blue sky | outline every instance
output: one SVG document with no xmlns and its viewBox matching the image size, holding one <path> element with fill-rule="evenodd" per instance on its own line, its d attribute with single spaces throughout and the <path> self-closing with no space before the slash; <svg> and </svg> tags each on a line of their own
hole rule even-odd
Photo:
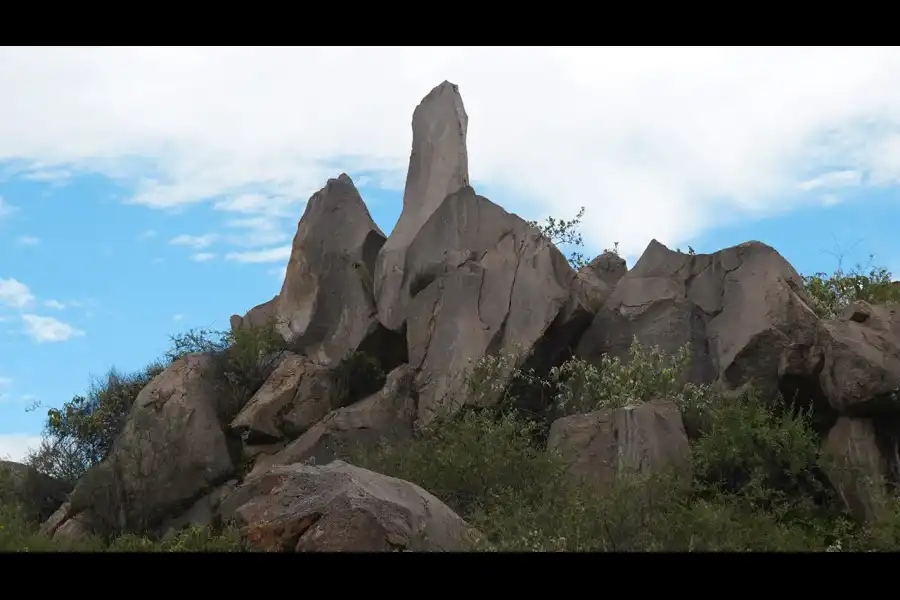
<svg viewBox="0 0 900 600">
<path fill-rule="evenodd" d="M 469 117 L 470 170 L 477 191 L 526 218 L 570 217 L 583 205 L 587 209 L 583 231 L 591 255 L 618 240 L 631 265 L 652 237 L 672 246 L 709 252 L 753 238 L 775 246 L 801 273 L 833 270 L 841 253 L 847 265 L 875 256 L 875 263 L 900 273 L 900 208 L 896 187 L 900 174 L 900 51 L 881 49 L 479 49 L 363 50 L 150 48 L 104 49 L 3 48 L 0 52 L 0 88 L 15 91 L 0 98 L 0 454 L 18 458 L 39 434 L 46 411 L 25 412 L 37 400 L 45 407 L 60 406 L 113 366 L 125 371 L 137 370 L 166 351 L 169 336 L 197 326 L 228 327 L 228 318 L 270 298 L 279 289 L 291 239 L 308 196 L 344 170 L 355 180 L 377 224 L 388 234 L 399 214 L 410 141 L 409 121 L 417 101 L 444 78 L 459 84 Z"/>
</svg>

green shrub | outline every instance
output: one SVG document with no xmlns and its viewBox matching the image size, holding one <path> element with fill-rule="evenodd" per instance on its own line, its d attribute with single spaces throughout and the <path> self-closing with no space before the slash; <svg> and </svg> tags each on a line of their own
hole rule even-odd
<svg viewBox="0 0 900 600">
<path fill-rule="evenodd" d="M 207 552 L 236 552 L 246 549 L 237 530 L 228 528 L 218 531 L 203 527 L 191 527 L 177 533 L 170 539 L 162 541 L 155 541 L 150 538 L 133 535 L 120 536 L 107 541 L 95 536 L 71 539 L 67 538 L 52 538 L 38 531 L 38 524 L 28 519 L 20 506 L 0 504 L 0 552 Z"/>
<path fill-rule="evenodd" d="M 684 345 L 674 356 L 670 356 L 657 347 L 644 348 L 635 337 L 630 347 L 628 360 L 623 362 L 619 358 L 603 355 L 599 367 L 576 357 L 551 370 L 549 377 L 555 391 L 555 400 L 562 413 L 575 414 L 604 409 L 613 409 L 658 399 L 673 401 L 684 410 L 701 410 L 709 401 L 711 391 L 708 386 L 697 386 L 685 382 L 690 362 L 690 346 Z"/>
<path fill-rule="evenodd" d="M 812 302 L 812 308 L 820 318 L 834 319 L 847 307 L 855 301 L 861 300 L 871 303 L 900 302 L 900 286 L 892 285 L 892 274 L 885 268 L 871 266 L 872 256 L 866 268 L 860 265 L 849 271 L 844 271 L 840 265 L 831 275 L 821 272 L 804 277 L 804 287 Z"/>
</svg>

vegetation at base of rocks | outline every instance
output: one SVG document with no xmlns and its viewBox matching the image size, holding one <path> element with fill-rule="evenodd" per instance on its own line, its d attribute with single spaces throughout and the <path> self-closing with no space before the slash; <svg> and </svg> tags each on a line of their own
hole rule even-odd
<svg viewBox="0 0 900 600">
<path fill-rule="evenodd" d="M 855 301 L 865 301 L 869 303 L 900 302 L 900 286 L 892 284 L 892 273 L 885 268 L 872 266 L 873 257 L 871 254 L 867 266 L 858 265 L 846 272 L 843 268 L 840 259 L 837 269 L 831 274 L 821 272 L 803 277 L 805 289 L 812 301 L 812 308 L 820 318 L 833 319 L 840 315 L 842 311 Z"/>
<path fill-rule="evenodd" d="M 20 506 L 9 504 L 0 504 L 0 552 L 237 552 L 246 550 L 238 531 L 233 529 L 226 529 L 216 532 L 208 528 L 194 526 L 180 531 L 169 539 L 163 540 L 156 540 L 146 537 L 127 535 L 105 540 L 99 537 L 73 538 L 52 538 L 39 531 L 39 524 L 30 519 Z"/>
<path fill-rule="evenodd" d="M 893 498 L 879 520 L 865 527 L 850 519 L 822 473 L 829 457 L 823 455 L 808 413 L 788 408 L 748 387 L 732 393 L 677 382 L 688 364 L 687 348 L 670 357 L 656 348 L 643 349 L 635 342 L 629 362 L 607 359 L 597 368 L 582 362 L 565 364 L 544 380 L 529 373 L 517 375 L 545 388 L 550 396 L 572 409 L 579 393 L 578 410 L 602 410 L 664 397 L 703 417 L 691 443 L 691 479 L 674 470 L 645 475 L 623 474 L 603 494 L 570 478 L 560 456 L 545 449 L 539 435 L 540 423 L 512 408 L 514 399 L 507 396 L 491 408 L 472 408 L 439 416 L 410 440 L 352 449 L 346 459 L 368 469 L 415 482 L 444 501 L 478 529 L 470 541 L 474 550 L 517 551 L 778 551 L 893 550 L 900 541 L 900 506 Z M 485 393 L 483 376 L 516 361 L 491 356 L 475 366 L 472 394 Z"/>
<path fill-rule="evenodd" d="M 274 322 L 258 328 L 246 327 L 234 332 L 199 328 L 171 337 L 171 346 L 162 360 L 154 361 L 142 370 L 132 373 L 121 373 L 113 367 L 105 377 L 94 379 L 85 395 L 75 396 L 59 408 L 49 408 L 40 446 L 27 457 L 26 462 L 40 472 L 67 482 L 73 483 L 107 456 L 117 435 L 121 432 L 132 405 L 146 384 L 173 362 L 190 353 L 213 353 L 220 358 L 223 377 L 237 402 L 244 402 L 260 387 L 279 359 L 285 343 L 275 330 Z"/>
</svg>

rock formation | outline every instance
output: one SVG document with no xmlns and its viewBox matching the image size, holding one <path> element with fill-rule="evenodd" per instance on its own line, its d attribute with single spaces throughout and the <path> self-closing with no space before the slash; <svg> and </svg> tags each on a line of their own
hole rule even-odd
<svg viewBox="0 0 900 600">
<path fill-rule="evenodd" d="M 273 318 L 277 321 L 277 329 L 292 347 L 319 362 L 326 363 L 336 361 L 368 344 L 372 349 L 376 348 L 390 368 L 403 360 L 402 340 L 392 355 L 390 335 L 379 325 L 376 315 L 373 275 L 377 256 L 386 238 L 375 223 L 349 176 L 341 174 L 309 199 L 295 235 L 283 285 L 279 294 L 268 302 L 253 309 L 244 317 L 233 316 L 231 320 L 233 329 L 247 324 L 258 326 Z"/>
<path fill-rule="evenodd" d="M 691 343 L 691 380 L 733 390 L 748 383 L 816 408 L 823 420 L 823 449 L 835 458 L 830 480 L 851 511 L 864 521 L 876 518 L 879 481 L 899 472 L 898 435 L 887 426 L 900 415 L 900 306 L 856 304 L 837 320 L 822 322 L 810 308 L 799 274 L 772 247 L 753 241 L 710 254 L 682 254 L 653 240 L 630 272 L 616 254 L 604 253 L 576 273 L 558 249 L 534 227 L 478 194 L 469 183 L 466 138 L 468 119 L 457 87 L 445 81 L 427 95 L 414 111 L 412 148 L 401 217 L 388 238 L 377 228 L 351 179 L 343 173 L 311 197 L 298 225 L 283 286 L 276 297 L 231 320 L 234 330 L 274 322 L 289 346 L 266 381 L 244 398 L 228 394 L 217 354 L 191 354 L 176 361 L 142 389 L 109 456 L 79 481 L 69 496 L 51 484 L 33 500 L 46 520 L 43 531 L 58 536 L 77 536 L 96 531 L 153 531 L 164 536 L 183 526 L 234 519 L 256 547 L 266 550 L 458 550 L 470 527 L 445 504 L 415 484 L 367 471 L 338 460 L 341 448 L 412 436 L 440 410 L 496 401 L 509 382 L 510 368 L 517 365 L 543 372 L 575 356 L 595 363 L 608 354 L 627 360 L 632 339 L 671 352 Z M 548 446 L 568 459 L 570 473 L 601 489 L 626 471 L 645 473 L 688 463 L 688 432 L 671 398 L 660 398 L 642 405 L 560 416 L 549 425 Z M 491 394 L 473 399 L 465 384 L 474 362 L 502 353 L 515 359 L 493 378 Z M 384 371 L 375 385 L 342 382 L 341 369 L 355 356 L 376 360 Z"/>
<path fill-rule="evenodd" d="M 414 294 L 411 290 L 419 274 L 415 264 L 420 260 L 410 248 L 422 228 L 448 196 L 469 185 L 468 160 L 466 141 L 468 118 L 457 86 L 445 81 L 430 92 L 415 109 L 412 121 L 413 140 L 401 214 L 389 238 L 379 252 L 374 271 L 374 287 L 380 321 L 390 330 L 400 330 L 406 320 L 406 306 Z"/>
</svg>

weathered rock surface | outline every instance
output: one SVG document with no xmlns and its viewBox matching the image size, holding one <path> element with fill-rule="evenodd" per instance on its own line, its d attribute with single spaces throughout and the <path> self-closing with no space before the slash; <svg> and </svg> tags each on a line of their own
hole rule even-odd
<svg viewBox="0 0 900 600">
<path fill-rule="evenodd" d="M 230 316 L 230 325 L 233 332 L 242 327 L 259 328 L 269 325 L 277 320 L 277 314 L 279 295 L 276 295 L 270 300 L 253 308 L 244 316 L 234 315 Z"/>
<path fill-rule="evenodd" d="M 883 412 L 900 413 L 900 304 L 870 305 L 864 302 L 856 302 L 835 321 L 822 322 L 811 356 L 811 363 L 821 362 L 813 369 L 820 370 L 819 380 L 822 390 L 833 407 L 842 413 L 860 416 L 872 416 Z"/>
<path fill-rule="evenodd" d="M 698 384 L 718 380 L 734 388 L 752 379 L 764 390 L 777 390 L 780 352 L 797 341 L 808 340 L 815 330 L 817 318 L 805 301 L 801 277 L 773 248 L 759 242 L 749 242 L 711 254 L 688 255 L 673 251 L 653 240 L 632 270 L 621 279 L 579 344 L 577 355 L 596 362 L 604 352 L 625 359 L 634 336 L 644 346 L 657 345 L 671 354 L 690 342 L 692 355 L 690 379 Z"/>
<path fill-rule="evenodd" d="M 416 414 L 416 406 L 413 387 L 414 374 L 408 365 L 403 365 L 390 373 L 382 390 L 353 405 L 335 410 L 278 453 L 259 458 L 251 474 L 259 474 L 274 465 L 308 461 L 318 464 L 327 464 L 338 457 L 338 451 L 357 445 L 373 445 L 385 438 L 395 440 L 411 435 Z"/>
<path fill-rule="evenodd" d="M 287 352 L 284 359 L 231 423 L 231 428 L 249 444 L 270 443 L 301 434 L 335 407 L 336 393 L 327 368 L 314 363 L 305 357 Z"/>
<path fill-rule="evenodd" d="M 574 283 L 581 287 L 586 297 L 586 303 L 590 311 L 594 314 L 601 310 L 618 282 L 627 272 L 626 262 L 623 258 L 611 252 L 605 252 L 595 258 L 586 265 L 579 269 Z"/>
<path fill-rule="evenodd" d="M 277 321 L 279 331 L 294 349 L 321 363 L 334 362 L 367 344 L 380 349 L 390 368 L 403 360 L 402 339 L 396 342 L 395 356 L 388 356 L 391 339 L 378 323 L 373 294 L 375 260 L 386 238 L 373 220 L 349 176 L 342 174 L 338 178 L 329 180 L 324 188 L 310 198 L 296 232 L 283 286 L 278 296 L 267 303 L 253 309 L 242 319 L 232 319 L 233 325 L 248 322 L 257 324 L 273 316 Z"/>
<path fill-rule="evenodd" d="M 118 532 L 149 528 L 171 512 L 178 510 L 232 474 L 234 466 L 222 424 L 234 416 L 234 408 L 223 386 L 215 357 L 207 354 L 191 354 L 179 359 L 151 381 L 138 395 L 122 432 L 117 439 L 108 458 L 84 475 L 70 496 L 70 518 L 88 511 L 95 521 Z"/>
<path fill-rule="evenodd" d="M 251 543 L 260 550 L 298 552 L 323 551 L 462 551 L 469 525 L 437 498 L 414 484 L 359 468 L 341 461 L 335 461 L 323 466 L 297 464 L 276 466 L 261 474 L 249 477 L 221 505 L 222 516 L 242 525 Z"/>
<path fill-rule="evenodd" d="M 879 448 L 874 423 L 868 419 L 856 419 L 841 417 L 830 431 L 824 444 L 824 450 L 833 461 L 827 473 L 832 485 L 855 518 L 864 522 L 873 521 L 880 513 L 880 501 L 886 497 L 885 479 L 887 467 L 886 462 Z"/>
<path fill-rule="evenodd" d="M 30 515 L 41 520 L 45 520 L 65 502 L 72 486 L 64 482 L 41 473 L 29 466 L 20 463 L 9 461 L 0 461 L 0 503 L 16 504 L 22 506 Z"/>
<path fill-rule="evenodd" d="M 418 370 L 419 416 L 422 423 L 428 423 L 436 409 L 458 405 L 468 400 L 464 388 L 466 376 L 473 362 L 489 354 L 500 352 L 525 357 L 549 352 L 539 347 L 545 338 L 563 346 L 566 341 L 550 335 L 551 325 L 568 332 L 571 338 L 580 334 L 590 318 L 587 311 L 571 311 L 572 285 L 575 273 L 559 250 L 528 223 L 497 206 L 468 187 L 446 197 L 409 247 L 406 275 L 412 278 L 413 298 L 407 308 L 407 338 L 410 364 Z M 568 327 L 561 322 L 563 314 L 570 319 L 581 319 L 583 327 Z"/>
<path fill-rule="evenodd" d="M 395 227 L 379 253 L 374 272 L 374 287 L 380 322 L 391 330 L 400 331 L 406 319 L 406 306 L 415 292 L 411 290 L 419 274 L 411 262 L 423 260 L 410 248 L 422 228 L 440 206 L 446 197 L 469 184 L 466 138 L 468 118 L 457 86 L 445 81 L 430 92 L 415 109 L 412 120 L 413 142 L 403 201 L 403 209 Z M 446 246 L 445 249 L 452 250 L 457 246 Z"/>
<path fill-rule="evenodd" d="M 656 401 L 634 406 L 567 416 L 553 421 L 548 438 L 548 449 L 559 452 L 568 465 L 568 473 L 599 490 L 604 490 L 622 474 L 646 474 L 659 471 L 666 467 L 683 467 L 688 464 L 690 456 L 689 443 L 680 412 L 674 402 Z"/>
</svg>

